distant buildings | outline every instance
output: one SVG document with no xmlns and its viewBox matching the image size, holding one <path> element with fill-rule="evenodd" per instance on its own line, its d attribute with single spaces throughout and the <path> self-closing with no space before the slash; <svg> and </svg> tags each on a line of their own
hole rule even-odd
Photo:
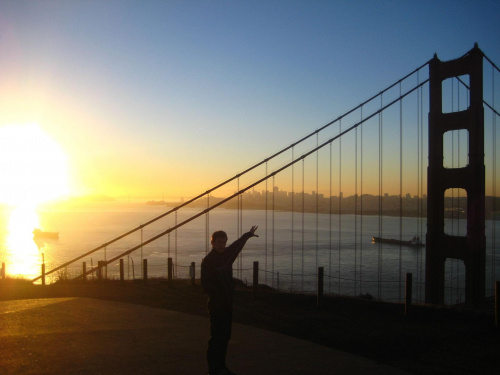
<svg viewBox="0 0 500 375">
<path fill-rule="evenodd" d="M 427 217 L 427 197 L 424 193 L 423 197 L 412 196 L 408 193 L 402 197 L 386 193 L 382 197 L 369 194 L 355 195 L 344 197 L 342 192 L 337 196 L 326 197 L 322 194 L 317 194 L 314 190 L 310 193 L 284 191 L 275 186 L 273 191 L 248 191 L 242 194 L 242 204 L 244 209 L 274 209 L 279 211 L 310 212 L 340 214 L 377 215 L 381 213 L 388 216 Z M 467 196 L 445 198 L 445 217 L 465 218 L 467 211 Z M 486 197 L 486 218 L 494 218 L 494 212 L 500 211 L 500 198 Z M 192 207 L 207 207 L 207 198 L 204 197 L 188 205 Z M 238 208 L 238 201 L 234 199 L 221 205 L 224 208 Z M 224 199 L 210 196 L 210 205 L 216 204 Z"/>
</svg>

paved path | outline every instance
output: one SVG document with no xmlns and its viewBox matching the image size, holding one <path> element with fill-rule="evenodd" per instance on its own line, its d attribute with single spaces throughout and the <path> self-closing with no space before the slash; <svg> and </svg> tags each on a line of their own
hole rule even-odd
<svg viewBox="0 0 500 375">
<path fill-rule="evenodd" d="M 84 298 L 52 298 L 48 299 L 0 301 L 0 375 L 17 374 L 154 374 L 197 375 L 206 373 L 205 353 L 209 332 L 208 318 L 137 305 L 117 302 Z M 350 354 L 287 336 L 235 323 L 228 356 L 228 366 L 239 375 L 322 374 L 403 374 L 402 371 Z"/>
</svg>

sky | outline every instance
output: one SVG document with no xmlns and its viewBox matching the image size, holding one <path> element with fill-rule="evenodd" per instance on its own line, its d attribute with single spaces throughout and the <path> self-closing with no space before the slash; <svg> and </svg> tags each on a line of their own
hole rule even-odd
<svg viewBox="0 0 500 375">
<path fill-rule="evenodd" d="M 500 65 L 500 1 L 358 1 L 167 1 L 89 0 L 17 1 L 1 0 L 0 5 L 0 128 L 23 127 L 26 139 L 40 131 L 58 145 L 67 168 L 44 156 L 46 150 L 33 145 L 30 152 L 23 151 L 31 164 L 47 173 L 47 187 L 57 179 L 49 173 L 67 173 L 67 186 L 56 190 L 70 196 L 95 194 L 156 199 L 194 196 L 306 135 L 390 85 L 437 54 L 442 61 L 462 56 L 477 43 L 489 58 Z M 20 147 L 11 142 L 0 153 L 0 157 L 16 165 Z M 41 183 L 44 178 L 37 174 L 36 180 L 9 180 L 13 185 Z M 9 176 L 21 164 L 1 173 Z M 13 194 L 9 191 L 0 189 L 0 195 Z"/>
</svg>

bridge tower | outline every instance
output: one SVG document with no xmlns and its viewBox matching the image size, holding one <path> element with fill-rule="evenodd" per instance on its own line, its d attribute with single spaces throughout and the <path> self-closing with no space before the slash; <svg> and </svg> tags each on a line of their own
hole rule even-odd
<svg viewBox="0 0 500 375">
<path fill-rule="evenodd" d="M 445 262 L 447 258 L 463 260 L 465 268 L 465 303 L 471 307 L 478 307 L 483 303 L 485 295 L 485 253 L 486 249 L 485 228 L 485 185 L 484 140 L 483 77 L 483 54 L 476 44 L 464 57 L 442 63 L 435 54 L 429 65 L 430 91 L 429 133 L 428 193 L 427 205 L 426 270 L 426 303 L 443 304 L 445 287 Z M 444 199 L 445 191 L 450 188 L 463 188 L 467 193 L 467 233 L 465 237 L 444 234 Z M 470 100 L 467 110 L 451 113 L 442 113 L 442 83 L 445 79 L 468 75 L 470 84 Z M 468 165 L 461 168 L 444 168 L 443 163 L 443 140 L 445 131 L 467 129 L 469 137 L 468 151 Z"/>
</svg>

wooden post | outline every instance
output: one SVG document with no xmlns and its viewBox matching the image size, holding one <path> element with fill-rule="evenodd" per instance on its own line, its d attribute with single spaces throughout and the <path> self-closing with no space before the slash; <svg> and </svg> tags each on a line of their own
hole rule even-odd
<svg viewBox="0 0 500 375">
<path fill-rule="evenodd" d="M 172 276 L 173 266 L 172 259 L 170 256 L 168 259 L 168 274 L 167 276 L 168 284 L 171 284 L 172 280 Z"/>
<path fill-rule="evenodd" d="M 124 260 L 122 259 L 120 259 L 120 281 L 123 282 L 124 280 Z"/>
<path fill-rule="evenodd" d="M 318 267 L 317 282 L 317 307 L 322 307 L 323 301 L 323 285 L 324 271 L 324 267 Z"/>
<path fill-rule="evenodd" d="M 405 297 L 406 295 L 405 302 L 405 316 L 410 316 L 412 308 L 412 273 L 406 273 L 406 292 Z"/>
<path fill-rule="evenodd" d="M 496 281 L 495 284 L 495 327 L 499 327 L 500 323 L 500 281 Z"/>
<path fill-rule="evenodd" d="M 143 278 L 144 282 L 147 282 L 148 277 L 147 268 L 147 259 L 143 259 Z"/>
<path fill-rule="evenodd" d="M 190 271 L 191 285 L 195 285 L 195 262 L 191 262 Z"/>
<path fill-rule="evenodd" d="M 1 275 L 2 279 L 5 280 L 6 276 L 5 264 L 6 263 L 2 262 Z"/>
<path fill-rule="evenodd" d="M 45 286 L 45 265 L 43 262 L 41 266 L 42 274 L 42 285 Z"/>
<path fill-rule="evenodd" d="M 253 289 L 254 297 L 256 297 L 258 291 L 259 277 L 259 263 L 258 261 L 254 261 L 253 264 Z"/>
<path fill-rule="evenodd" d="M 83 281 L 87 281 L 86 266 L 86 262 L 83 262 L 82 265 L 82 277 Z"/>
</svg>

